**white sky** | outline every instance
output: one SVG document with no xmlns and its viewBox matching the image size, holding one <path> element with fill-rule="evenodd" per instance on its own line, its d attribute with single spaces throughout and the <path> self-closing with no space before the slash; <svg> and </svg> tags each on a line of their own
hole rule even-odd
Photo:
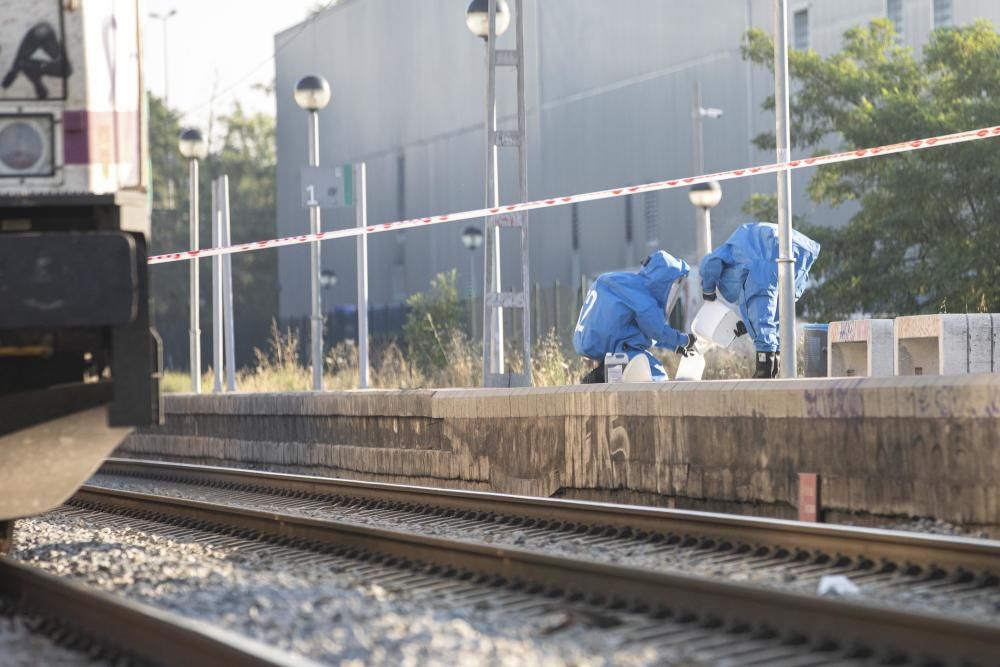
<svg viewBox="0 0 1000 667">
<path fill-rule="evenodd" d="M 237 98 L 250 111 L 274 112 L 274 100 L 251 88 L 256 83 L 271 83 L 274 77 L 273 52 L 273 35 L 304 19 L 318 0 L 145 0 L 144 45 L 146 87 L 161 97 L 164 93 L 163 21 L 150 19 L 148 13 L 164 14 L 175 8 L 178 13 L 167 22 L 167 64 L 170 106 L 183 112 L 190 112 L 183 122 L 206 129 L 212 104 L 213 90 L 219 91 L 213 105 L 216 116 L 227 113 Z"/>
</svg>

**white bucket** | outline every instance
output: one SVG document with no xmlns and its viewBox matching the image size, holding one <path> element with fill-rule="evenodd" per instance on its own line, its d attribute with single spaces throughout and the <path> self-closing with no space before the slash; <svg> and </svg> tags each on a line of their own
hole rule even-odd
<svg viewBox="0 0 1000 667">
<path fill-rule="evenodd" d="M 676 370 L 675 379 L 679 381 L 698 381 L 702 379 L 706 363 L 704 356 L 700 353 L 687 357 L 683 357 L 680 361 Z"/>
<path fill-rule="evenodd" d="M 692 323 L 692 331 L 701 339 L 712 342 L 723 347 L 729 347 L 735 339 L 735 329 L 740 320 L 739 316 L 727 306 L 717 300 L 705 302 L 699 310 Z"/>
</svg>

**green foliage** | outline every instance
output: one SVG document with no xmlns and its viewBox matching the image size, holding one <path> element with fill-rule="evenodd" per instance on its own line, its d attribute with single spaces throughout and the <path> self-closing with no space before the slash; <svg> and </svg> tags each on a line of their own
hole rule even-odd
<svg viewBox="0 0 1000 667">
<path fill-rule="evenodd" d="M 201 247 L 211 246 L 211 181 L 224 174 L 229 176 L 229 183 L 233 244 L 273 238 L 276 232 L 276 154 L 274 118 L 265 114 L 247 114 L 237 101 L 229 113 L 219 119 L 218 141 L 209 140 L 210 153 L 200 166 L 200 219 L 199 240 Z M 150 158 L 152 170 L 154 212 L 151 244 L 154 254 L 189 248 L 188 183 L 188 164 L 178 153 L 177 140 L 182 126 L 179 113 L 164 106 L 162 99 L 150 94 Z M 234 310 L 236 317 L 264 321 L 272 318 L 277 309 L 277 271 L 276 252 L 263 251 L 233 256 Z M 187 264 L 176 263 L 154 269 L 152 284 L 155 314 L 157 322 L 186 321 L 188 307 Z M 202 262 L 202 294 L 209 294 L 211 275 L 210 263 Z M 202 320 L 207 321 L 209 304 L 204 304 Z"/>
<path fill-rule="evenodd" d="M 854 201 L 861 207 L 846 226 L 837 230 L 799 223 L 799 228 L 822 244 L 823 250 L 812 273 L 820 283 L 803 298 L 804 311 L 819 319 L 839 319 L 860 311 L 891 316 L 935 311 L 943 301 L 968 310 L 1000 303 L 1000 265 L 995 256 L 1000 244 L 1000 204 L 995 177 L 1000 171 L 1000 154 L 993 139 L 967 144 L 820 167 L 808 184 L 812 201 L 835 206 Z M 891 22 L 882 19 L 846 31 L 842 51 L 825 59 L 814 52 L 790 52 L 789 69 L 794 80 L 792 100 L 792 144 L 815 155 L 828 152 L 831 142 L 840 141 L 842 150 L 895 143 L 903 140 L 995 125 L 1000 117 L 1000 40 L 991 23 L 982 20 L 968 27 L 935 30 L 919 61 L 909 49 L 897 46 Z M 744 35 L 743 57 L 772 68 L 773 44 L 765 32 L 755 29 Z M 760 148 L 774 148 L 774 135 L 765 133 L 754 140 Z M 761 198 L 747 203 L 749 211 L 766 212 L 767 202 Z M 775 107 L 772 97 L 763 103 L 766 110 Z"/>
<path fill-rule="evenodd" d="M 449 362 L 448 350 L 453 339 L 461 336 L 460 321 L 462 314 L 456 287 L 456 272 L 453 270 L 445 273 L 439 273 L 431 282 L 430 291 L 413 294 L 406 300 L 409 309 L 403 331 L 411 360 L 423 374 L 432 374 L 438 369 L 445 367 Z"/>
<path fill-rule="evenodd" d="M 159 209 L 183 208 L 187 206 L 187 166 L 178 151 L 178 138 L 181 128 L 179 114 L 165 106 L 161 98 L 150 94 L 148 107 L 149 119 L 149 151 L 152 168 L 151 176 L 154 208 Z"/>
</svg>

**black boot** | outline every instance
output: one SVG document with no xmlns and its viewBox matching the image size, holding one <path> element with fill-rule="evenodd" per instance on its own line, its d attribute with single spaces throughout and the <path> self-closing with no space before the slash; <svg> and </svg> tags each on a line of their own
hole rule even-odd
<svg viewBox="0 0 1000 667">
<path fill-rule="evenodd" d="M 586 384 L 605 383 L 605 367 L 603 362 L 602 362 L 594 368 L 581 379 L 581 384 Z"/>
<path fill-rule="evenodd" d="M 779 353 L 775 352 L 758 352 L 756 354 L 756 369 L 753 378 L 758 379 L 770 379 L 778 377 L 779 363 Z"/>
</svg>

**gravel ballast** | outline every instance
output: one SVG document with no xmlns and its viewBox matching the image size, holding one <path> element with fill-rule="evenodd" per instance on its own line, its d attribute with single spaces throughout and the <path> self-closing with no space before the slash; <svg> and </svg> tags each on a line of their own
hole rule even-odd
<svg viewBox="0 0 1000 667">
<path fill-rule="evenodd" d="M 346 569 L 340 570 L 319 562 L 324 556 L 206 534 L 184 533 L 175 527 L 82 510 L 64 509 L 21 522 L 13 557 L 32 566 L 189 617 L 231 629 L 275 647 L 330 664 L 459 665 L 700 665 L 682 654 L 665 654 L 648 645 L 624 642 L 624 633 L 594 629 L 629 620 L 588 615 L 542 598 L 518 614 L 491 603 L 498 593 L 487 588 L 481 602 L 463 607 L 438 594 L 416 593 Z"/>
<path fill-rule="evenodd" d="M 822 574 L 839 573 L 833 562 L 826 568 L 800 563 L 776 564 L 772 561 L 723 554 L 705 555 L 691 549 L 676 549 L 640 542 L 596 540 L 593 536 L 539 529 L 523 529 L 507 524 L 462 520 L 429 521 L 427 515 L 378 512 L 369 509 L 345 507 L 313 500 L 294 501 L 266 494 L 246 491 L 237 494 L 224 490 L 183 483 L 99 474 L 90 483 L 103 487 L 218 503 L 317 518 L 344 521 L 365 525 L 501 546 L 517 547 L 557 555 L 676 573 L 689 574 L 772 587 L 816 595 Z M 978 595 L 965 594 L 957 600 L 937 586 L 897 577 L 881 582 L 871 575 L 859 576 L 850 573 L 859 590 L 853 597 L 899 607 L 957 615 L 1000 624 L 1000 589 L 996 585 Z M 930 521 L 918 523 L 923 527 L 945 533 L 950 527 Z"/>
<path fill-rule="evenodd" d="M 0 612 L 0 664 L 4 667 L 37 667 L 42 664 L 48 667 L 74 667 L 83 665 L 98 667 L 111 664 L 105 661 L 94 659 L 83 653 L 63 648 L 43 634 L 35 630 L 38 624 L 37 619 L 18 615 L 4 615 Z"/>
</svg>

